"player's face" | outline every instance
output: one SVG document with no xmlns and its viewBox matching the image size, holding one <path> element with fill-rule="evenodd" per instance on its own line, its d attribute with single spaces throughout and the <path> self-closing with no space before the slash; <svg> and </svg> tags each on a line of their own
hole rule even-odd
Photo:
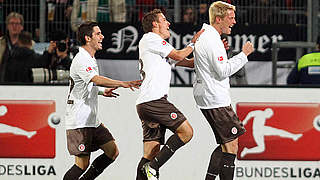
<svg viewBox="0 0 320 180">
<path fill-rule="evenodd" d="M 98 26 L 94 26 L 96 27 L 93 27 L 93 31 L 92 36 L 90 43 L 93 48 L 93 49 L 97 50 L 101 50 L 102 48 L 102 42 L 104 38 L 100 29 Z"/>
<path fill-rule="evenodd" d="M 158 23 L 160 35 L 161 35 L 163 39 L 166 39 L 170 37 L 170 34 L 169 29 L 170 23 L 167 21 L 165 16 L 161 13 L 159 15 L 158 13 L 158 18 L 159 22 L 156 23 Z"/>
<path fill-rule="evenodd" d="M 235 17 L 235 13 L 234 11 L 229 9 L 228 11 L 227 9 L 227 15 L 222 19 L 221 24 L 222 33 L 227 34 L 231 34 L 231 29 L 236 23 Z"/>
</svg>

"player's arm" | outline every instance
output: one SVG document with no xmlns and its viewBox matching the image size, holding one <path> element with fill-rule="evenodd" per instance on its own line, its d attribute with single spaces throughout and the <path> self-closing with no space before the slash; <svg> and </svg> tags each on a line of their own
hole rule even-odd
<svg viewBox="0 0 320 180">
<path fill-rule="evenodd" d="M 174 60 L 178 61 L 182 61 L 189 55 L 193 52 L 194 48 L 194 44 L 195 44 L 197 40 L 204 31 L 204 29 L 203 29 L 199 31 L 194 35 L 194 36 L 191 41 L 191 43 L 187 45 L 188 46 L 183 49 L 179 50 L 174 49 L 169 53 L 168 57 Z"/>
<path fill-rule="evenodd" d="M 243 46 L 242 51 L 242 52 L 235 56 L 229 59 L 226 55 L 225 50 L 226 49 L 222 48 L 213 42 L 207 41 L 208 47 L 207 45 L 208 51 L 209 59 L 211 59 L 212 65 L 212 67 L 216 73 L 218 79 L 221 80 L 225 79 L 225 78 L 229 77 L 235 73 L 241 68 L 248 62 L 247 56 L 252 53 L 253 49 L 253 48 L 252 44 L 248 42 Z"/>
<path fill-rule="evenodd" d="M 97 75 L 95 75 L 91 80 L 91 82 L 95 83 L 97 86 L 101 86 L 111 88 L 122 87 L 126 88 L 130 88 L 132 91 L 134 87 L 138 89 L 141 84 L 141 80 L 129 81 L 124 81 L 114 80 L 103 76 Z"/>
<path fill-rule="evenodd" d="M 191 59 L 185 58 L 184 60 L 180 61 L 179 62 L 174 65 L 176 66 L 181 66 L 185 67 L 194 68 L 194 58 L 192 57 Z"/>
</svg>

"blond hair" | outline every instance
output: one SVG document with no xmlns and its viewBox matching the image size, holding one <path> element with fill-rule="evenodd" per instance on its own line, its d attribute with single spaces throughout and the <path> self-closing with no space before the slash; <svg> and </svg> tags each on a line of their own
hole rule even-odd
<svg viewBox="0 0 320 180">
<path fill-rule="evenodd" d="M 23 27 L 24 23 L 24 19 L 23 16 L 19 13 L 15 12 L 11 12 L 6 18 L 6 24 L 8 25 L 11 18 L 16 18 L 20 19 L 21 24 Z"/>
<path fill-rule="evenodd" d="M 210 25 L 214 24 L 216 20 L 216 17 L 224 18 L 227 14 L 227 10 L 231 10 L 236 11 L 236 7 L 235 6 L 225 2 L 221 1 L 217 1 L 217 2 L 212 3 L 209 9 L 209 19 Z"/>
</svg>

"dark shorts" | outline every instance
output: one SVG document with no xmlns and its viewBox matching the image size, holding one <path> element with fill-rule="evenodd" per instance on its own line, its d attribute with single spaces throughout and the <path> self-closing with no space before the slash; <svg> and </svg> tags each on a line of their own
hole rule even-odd
<svg viewBox="0 0 320 180">
<path fill-rule="evenodd" d="M 113 136 L 112 135 L 106 127 L 102 124 L 100 124 L 97 128 L 91 127 L 74 129 L 70 129 L 66 131 L 67 137 L 67 144 L 70 155 L 74 155 L 78 156 L 83 155 L 89 155 L 90 153 L 100 149 L 100 146 L 110 141 L 114 140 Z"/>
<path fill-rule="evenodd" d="M 217 144 L 224 144 L 236 139 L 237 138 L 241 135 L 245 133 L 246 131 L 242 123 L 238 118 L 231 106 L 227 106 L 229 107 L 223 107 L 211 109 L 201 109 L 202 112 L 205 117 L 210 125 L 214 133 L 216 140 Z"/>
<path fill-rule="evenodd" d="M 136 106 L 139 117 L 141 119 L 143 131 L 143 141 L 157 141 L 161 143 L 159 144 L 164 144 L 165 140 L 165 133 L 167 128 L 174 132 L 175 132 L 178 127 L 186 120 L 185 116 L 172 104 L 167 100 L 166 96 L 163 98 L 140 104 Z"/>
</svg>

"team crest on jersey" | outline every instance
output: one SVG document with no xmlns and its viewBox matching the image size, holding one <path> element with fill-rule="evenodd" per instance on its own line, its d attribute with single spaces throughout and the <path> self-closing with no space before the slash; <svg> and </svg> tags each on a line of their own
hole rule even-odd
<svg viewBox="0 0 320 180">
<path fill-rule="evenodd" d="M 233 134 L 237 134 L 238 131 L 236 127 L 233 127 L 231 130 L 232 135 Z"/>
<path fill-rule="evenodd" d="M 162 43 L 163 45 L 167 45 L 165 44 L 168 42 L 164 41 Z"/>
<path fill-rule="evenodd" d="M 92 67 L 88 67 L 87 69 L 86 67 L 86 71 L 89 73 L 91 73 L 93 71 Z"/>
<path fill-rule="evenodd" d="M 85 145 L 84 144 L 80 144 L 78 147 L 79 151 L 83 152 L 85 149 Z"/>
<path fill-rule="evenodd" d="M 177 117 L 177 113 L 174 112 L 170 114 L 171 119 L 175 120 Z"/>
<path fill-rule="evenodd" d="M 224 61 L 223 56 L 219 56 L 221 57 L 218 57 L 218 61 L 223 61 L 223 59 Z"/>
</svg>

